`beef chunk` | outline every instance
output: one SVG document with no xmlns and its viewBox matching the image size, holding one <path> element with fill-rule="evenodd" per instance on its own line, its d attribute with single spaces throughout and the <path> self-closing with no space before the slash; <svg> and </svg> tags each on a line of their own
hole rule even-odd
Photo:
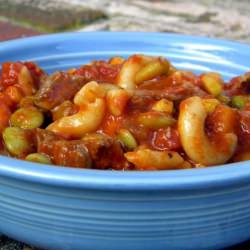
<svg viewBox="0 0 250 250">
<path fill-rule="evenodd" d="M 45 78 L 44 78 L 40 88 L 36 94 L 34 100 L 35 105 L 39 107 L 44 109 L 49 110 L 62 103 L 66 100 L 71 100 L 86 82 L 85 78 L 80 76 L 72 75 L 62 72 L 57 72 Z"/>
<path fill-rule="evenodd" d="M 122 147 L 120 143 L 114 139 L 104 134 L 92 133 L 93 134 L 88 134 L 83 137 L 82 140 L 84 144 L 88 149 L 90 156 L 93 161 L 93 167 L 99 169 L 105 169 L 109 168 L 116 169 L 125 169 L 129 167 L 129 163 L 128 163 L 123 155 L 123 151 Z"/>
<path fill-rule="evenodd" d="M 81 140 L 76 140 L 68 141 L 50 131 L 45 130 L 41 129 L 37 129 L 36 132 L 36 138 L 35 138 L 37 146 L 37 152 L 45 154 L 49 156 L 54 164 L 64 166 L 68 166 L 78 168 L 91 168 L 91 160 L 89 156 L 87 148 Z"/>
</svg>

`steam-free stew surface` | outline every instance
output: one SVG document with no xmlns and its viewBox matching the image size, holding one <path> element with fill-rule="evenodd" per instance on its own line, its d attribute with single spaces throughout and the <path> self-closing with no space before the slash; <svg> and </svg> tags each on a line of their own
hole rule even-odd
<svg viewBox="0 0 250 250">
<path fill-rule="evenodd" d="M 126 170 L 156 170 L 196 168 L 246 160 L 250 160 L 250 73 L 235 77 L 228 82 L 224 82 L 220 74 L 215 72 L 209 72 L 199 75 L 177 69 L 165 58 L 140 55 L 131 55 L 127 60 L 118 56 L 105 61 L 95 61 L 77 68 L 49 75 L 33 62 L 3 62 L 0 83 L 0 119 L 1 153 L 8 156 L 39 163 L 82 168 Z"/>
</svg>

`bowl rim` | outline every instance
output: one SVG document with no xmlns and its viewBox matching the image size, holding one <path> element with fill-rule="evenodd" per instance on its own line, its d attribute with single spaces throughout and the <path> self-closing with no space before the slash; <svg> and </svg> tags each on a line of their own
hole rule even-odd
<svg viewBox="0 0 250 250">
<path fill-rule="evenodd" d="M 241 185 L 249 183 L 250 179 L 250 161 L 220 165 L 211 167 L 197 169 L 177 170 L 149 171 L 124 171 L 104 170 L 82 169 L 77 169 L 52 165 L 52 166 L 24 161 L 4 156 L 0 156 L 0 176 L 36 183 L 74 188 L 89 189 L 130 191 L 163 190 L 182 191 L 187 190 L 217 188 L 229 187 L 233 185 Z M 226 40 L 196 36 L 178 34 L 154 32 L 68 32 L 64 33 L 41 35 L 33 37 L 23 38 L 0 42 L 0 54 L 7 49 L 10 50 L 19 49 L 23 46 L 32 46 L 44 43 L 49 44 L 56 41 L 62 42 L 65 37 L 70 38 L 89 36 L 96 37 L 118 37 L 132 35 L 138 37 L 153 36 L 157 38 L 182 39 L 199 42 L 199 43 L 217 45 L 222 47 L 226 46 L 236 51 L 241 51 L 245 52 L 249 50 L 250 46 L 246 44 Z"/>
<path fill-rule="evenodd" d="M 187 41 L 192 42 L 197 41 L 209 45 L 217 45 L 222 48 L 228 46 L 232 49 L 237 47 L 237 50 L 242 49 L 249 49 L 249 44 L 245 42 L 241 41 L 230 40 L 221 38 L 216 38 L 199 35 L 191 35 L 178 33 L 166 32 L 153 32 L 123 31 L 70 31 L 72 32 L 67 32 L 44 34 L 39 34 L 34 36 L 28 37 L 24 37 L 8 40 L 0 41 L 1 46 L 0 49 L 0 53 L 7 49 L 13 47 L 20 48 L 24 45 L 30 44 L 29 46 L 33 45 L 34 43 L 38 45 L 45 43 L 49 44 L 57 41 L 62 42 L 65 37 L 74 39 L 76 36 L 83 37 L 88 36 L 86 37 L 98 38 L 101 36 L 102 38 L 119 37 L 123 38 L 125 37 L 132 36 L 137 39 L 142 37 L 154 39 L 154 38 L 161 39 L 159 38 L 167 39 L 165 38 L 173 39 L 177 39 L 181 41 L 181 39 L 185 39 Z M 242 52 L 247 53 L 247 50 Z"/>
</svg>

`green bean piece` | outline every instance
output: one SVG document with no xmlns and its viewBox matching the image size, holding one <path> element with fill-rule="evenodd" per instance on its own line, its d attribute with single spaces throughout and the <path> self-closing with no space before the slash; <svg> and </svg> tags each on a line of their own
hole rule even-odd
<svg viewBox="0 0 250 250">
<path fill-rule="evenodd" d="M 142 125 L 143 125 L 148 128 L 153 129 L 165 128 L 174 125 L 176 122 L 176 120 L 170 115 L 163 112 L 145 112 L 147 113 L 142 113 L 138 115 L 137 122 Z"/>
<path fill-rule="evenodd" d="M 126 129 L 121 129 L 118 134 L 117 137 L 117 139 L 121 141 L 128 149 L 129 150 L 134 150 L 138 145 L 135 138 L 134 137 L 131 132 Z"/>
<path fill-rule="evenodd" d="M 50 159 L 47 155 L 39 153 L 32 153 L 28 155 L 27 155 L 25 159 L 25 160 L 38 163 L 45 164 L 51 164 L 51 160 Z"/>
<path fill-rule="evenodd" d="M 17 110 L 11 115 L 10 122 L 12 126 L 17 127 L 24 129 L 29 129 L 38 128 L 43 124 L 44 118 L 43 113 L 37 109 L 33 107 L 22 107 L 24 108 L 20 108 Z"/>
<path fill-rule="evenodd" d="M 3 135 L 2 133 L 4 143 L 8 151 L 14 156 L 21 157 L 27 154 L 32 152 L 33 148 L 32 144 L 29 141 L 27 137 L 27 135 L 23 129 L 16 127 L 8 127 L 3 131 Z"/>
<path fill-rule="evenodd" d="M 249 101 L 249 97 L 248 96 L 240 95 L 236 95 L 232 97 L 231 103 L 233 107 L 240 109 L 244 108 Z"/>
</svg>

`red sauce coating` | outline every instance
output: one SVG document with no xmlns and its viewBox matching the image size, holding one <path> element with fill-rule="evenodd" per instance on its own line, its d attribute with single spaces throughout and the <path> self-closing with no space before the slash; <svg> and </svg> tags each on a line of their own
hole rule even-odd
<svg viewBox="0 0 250 250">
<path fill-rule="evenodd" d="M 229 149 L 221 142 L 221 136 L 226 133 L 233 133 L 237 135 L 238 141 L 234 156 L 227 162 L 244 159 L 240 156 L 242 150 L 250 154 L 250 103 L 240 109 L 235 108 L 231 101 L 232 96 L 241 95 L 248 97 L 250 78 L 250 73 L 233 78 L 228 84 L 223 84 L 222 95 L 226 96 L 230 101 L 226 104 L 220 101 L 219 96 L 214 96 L 202 86 L 201 76 L 173 68 L 165 73 L 146 80 L 132 90 L 128 90 L 128 95 L 114 101 L 115 105 L 122 107 L 121 114 L 117 115 L 113 114 L 111 109 L 106 108 L 105 114 L 97 130 L 86 133 L 83 137 L 71 139 L 66 135 L 62 135 L 46 130 L 48 125 L 65 117 L 73 116 L 84 109 L 74 104 L 74 97 L 88 82 L 95 81 L 100 85 L 107 83 L 114 85 L 114 89 L 118 88 L 119 75 L 126 59 L 117 58 L 117 60 L 101 61 L 95 61 L 90 64 L 82 66 L 76 69 L 71 69 L 65 72 L 56 72 L 49 76 L 36 64 L 32 62 L 6 62 L 2 64 L 2 70 L 0 80 L 0 129 L 1 137 L 7 127 L 11 126 L 10 121 L 11 115 L 21 107 L 35 108 L 44 115 L 44 123 L 38 128 L 24 130 L 32 147 L 33 153 L 39 153 L 47 155 L 53 164 L 81 168 L 109 169 L 120 170 L 135 170 L 134 164 L 125 157 L 128 151 L 136 151 L 142 149 L 148 149 L 159 152 L 165 152 L 172 151 L 178 153 L 183 159 L 182 165 L 175 168 L 192 168 L 201 164 L 190 159 L 183 148 L 177 123 L 180 111 L 185 109 L 188 102 L 181 102 L 191 96 L 198 96 L 202 98 L 213 98 L 219 100 L 219 104 L 207 115 L 204 130 L 213 145 L 221 152 L 225 152 Z M 173 103 L 174 109 L 172 113 L 162 110 L 153 110 L 157 115 L 154 119 L 149 116 L 142 119 L 137 119 L 143 114 L 152 112 L 154 105 L 163 98 Z M 10 143 L 0 139 L 1 153 L 13 156 L 6 145 Z M 130 62 L 145 65 L 149 62 L 143 62 L 141 56 L 135 55 Z M 27 82 L 20 82 L 20 73 L 25 66 Z M 127 131 L 126 138 L 120 136 L 120 130 Z M 150 166 L 143 166 L 136 169 L 157 169 Z M 129 139 L 129 135 L 133 137 L 134 142 Z M 109 105 L 104 94 L 105 103 Z M 166 117 L 171 117 L 169 122 Z M 203 146 L 198 143 L 197 147 Z M 22 155 L 22 159 L 27 157 Z M 29 92 L 28 88 L 32 88 Z"/>
</svg>

